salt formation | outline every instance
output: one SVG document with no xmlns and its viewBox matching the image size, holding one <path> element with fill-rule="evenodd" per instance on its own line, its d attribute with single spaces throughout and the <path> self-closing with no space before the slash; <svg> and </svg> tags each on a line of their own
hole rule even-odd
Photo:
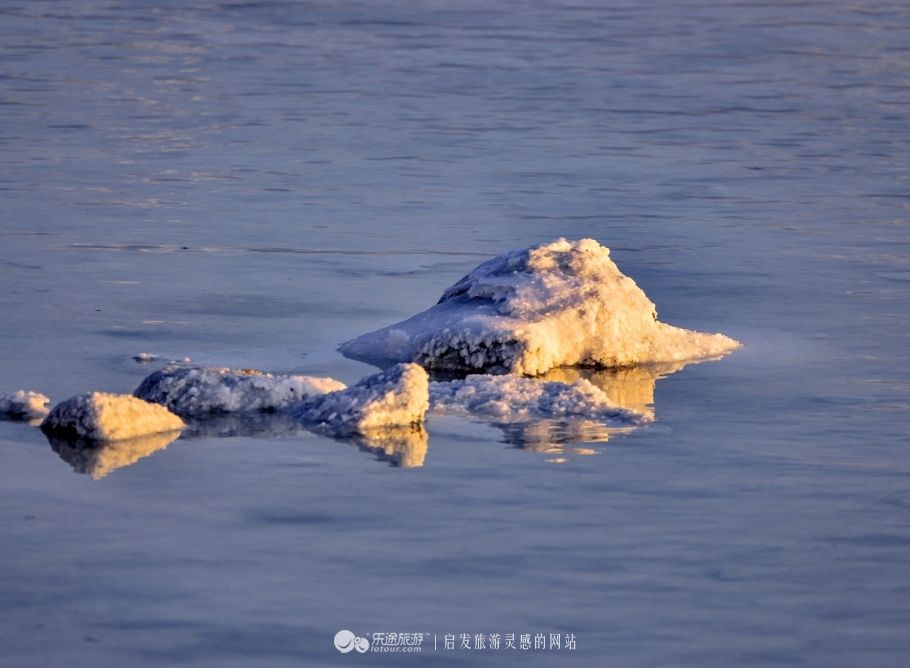
<svg viewBox="0 0 910 668">
<path fill-rule="evenodd" d="M 208 414 L 242 411 L 277 411 L 314 396 L 346 388 L 344 384 L 334 379 L 299 375 L 275 375 L 251 369 L 208 368 L 174 365 L 158 371 L 145 378 L 134 393 L 136 397 L 166 406 L 181 416 L 200 416 Z"/>
<path fill-rule="evenodd" d="M 52 448 L 61 458 L 72 466 L 75 472 L 89 475 L 96 481 L 114 470 L 131 465 L 157 451 L 165 448 L 180 436 L 180 431 L 169 431 L 124 440 L 108 441 L 85 441 L 80 439 L 60 438 L 48 433 L 48 440 Z"/>
<path fill-rule="evenodd" d="M 430 383 L 430 399 L 434 412 L 463 414 L 482 418 L 498 423 L 515 423 L 539 420 L 573 420 L 580 419 L 616 427 L 638 426 L 652 421 L 648 415 L 621 407 L 612 402 L 604 391 L 582 378 L 570 384 L 556 381 L 546 382 L 538 379 L 511 375 L 472 375 L 463 379 Z"/>
<path fill-rule="evenodd" d="M 322 395 L 305 401 L 292 411 L 303 422 L 333 435 L 366 434 L 372 429 L 421 424 L 428 407 L 428 378 L 426 372 L 417 364 L 398 364 L 383 372 L 367 377 L 352 387 Z"/>
<path fill-rule="evenodd" d="M 222 413 L 207 416 L 203 419 L 188 419 L 188 424 L 183 433 L 184 439 L 240 436 L 258 438 L 283 437 L 297 437 L 311 432 L 332 437 L 342 442 L 354 444 L 364 450 L 379 454 L 381 459 L 389 460 L 402 467 L 418 467 L 423 465 L 428 446 L 428 436 L 421 424 L 412 425 L 364 428 L 362 433 L 336 433 L 317 424 L 307 424 L 294 417 L 290 411 L 278 412 L 259 412 Z"/>
<path fill-rule="evenodd" d="M 510 375 L 472 375 L 460 380 L 430 383 L 431 410 L 435 413 L 460 415 L 481 420 L 502 430 L 505 442 L 526 449 L 547 452 L 566 452 L 560 444 L 575 442 L 601 442 L 654 421 L 650 404 L 638 404 L 638 394 L 632 408 L 616 404 L 604 390 L 583 377 L 575 375 L 572 383 Z M 604 385 L 612 392 L 624 385 L 624 379 L 610 377 Z"/>
<path fill-rule="evenodd" d="M 572 242 L 560 239 L 550 243 L 506 253 L 484 263 L 444 292 L 437 305 L 404 321 L 364 335 L 342 344 L 340 351 L 347 357 L 377 364 L 412 361 L 432 369 L 504 371 L 535 376 L 557 366 L 582 365 L 616 367 L 655 362 L 691 361 L 721 356 L 741 344 L 721 334 L 707 334 L 674 327 L 657 321 L 655 306 L 632 279 L 622 274 L 609 257 L 609 250 L 590 238 Z"/>
<path fill-rule="evenodd" d="M 21 420 L 30 421 L 42 418 L 48 414 L 48 408 L 49 398 L 43 394 L 31 391 L 19 390 L 14 393 L 8 394 L 0 394 L 0 419 Z"/>
<path fill-rule="evenodd" d="M 179 430 L 184 426 L 183 421 L 164 407 L 127 395 L 120 395 L 98 392 L 94 392 L 73 397 L 55 406 L 41 424 L 41 429 L 46 433 L 73 438 L 79 438 L 91 441 L 114 441 Z"/>
</svg>

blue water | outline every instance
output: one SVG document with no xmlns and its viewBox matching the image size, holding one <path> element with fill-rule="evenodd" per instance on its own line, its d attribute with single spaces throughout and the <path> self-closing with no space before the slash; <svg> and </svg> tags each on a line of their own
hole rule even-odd
<svg viewBox="0 0 910 668">
<path fill-rule="evenodd" d="M 0 421 L 0 666 L 311 666 L 324 665 L 907 666 L 910 654 L 910 462 L 908 458 L 910 261 L 910 7 L 900 2 L 457 2 L 98 2 L 6 2 L 0 5 L 0 392 L 34 388 L 58 399 L 92 389 L 129 393 L 152 368 L 130 359 L 141 350 L 202 363 L 326 374 L 351 382 L 372 370 L 335 352 L 337 343 L 423 310 L 470 268 L 500 251 L 564 237 L 596 237 L 656 303 L 664 322 L 732 335 L 746 346 L 723 361 L 690 366 L 655 383 L 655 425 L 606 442 L 527 447 L 495 426 L 431 416 L 425 466 L 406 470 L 356 445 L 304 433 L 187 437 L 99 480 L 75 472 L 33 427 Z M 444 634 L 575 633 L 577 650 L 442 651 Z M 338 630 L 429 633 L 420 655 L 338 654 L 331 639 Z"/>
</svg>

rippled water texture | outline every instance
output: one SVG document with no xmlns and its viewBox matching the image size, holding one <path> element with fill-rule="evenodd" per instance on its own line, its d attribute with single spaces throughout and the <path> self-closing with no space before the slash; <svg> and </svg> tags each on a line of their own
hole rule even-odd
<svg viewBox="0 0 910 668">
<path fill-rule="evenodd" d="M 0 8 L 0 392 L 34 388 L 58 400 L 88 390 L 129 392 L 157 366 L 133 361 L 139 351 L 201 363 L 336 376 L 350 384 L 373 370 L 336 353 L 336 344 L 423 310 L 476 264 L 504 250 L 564 237 L 596 237 L 657 305 L 662 321 L 704 331 L 722 331 L 746 344 L 727 359 L 639 377 L 601 379 L 621 399 L 654 412 L 655 424 L 623 434 L 576 431 L 557 424 L 491 424 L 432 414 L 424 431 L 370 444 L 335 441 L 275 420 L 195 425 L 178 440 L 139 443 L 88 454 L 46 440 L 34 426 L 0 422 L 0 664 L 7 666 L 270 666 L 363 665 L 906 666 L 910 655 L 908 392 L 910 9 L 903 2 L 457 2 L 327 3 L 107 2 L 4 2 Z M 577 651 L 446 652 L 401 657 L 337 654 L 332 637 L 339 631 L 451 633 L 575 633 Z"/>
</svg>

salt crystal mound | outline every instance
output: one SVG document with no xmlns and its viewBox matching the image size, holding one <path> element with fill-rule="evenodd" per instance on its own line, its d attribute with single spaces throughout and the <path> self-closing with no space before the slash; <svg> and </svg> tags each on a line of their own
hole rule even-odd
<svg viewBox="0 0 910 668">
<path fill-rule="evenodd" d="M 91 441 L 116 441 L 180 430 L 184 425 L 183 421 L 164 407 L 132 396 L 95 392 L 72 397 L 55 406 L 41 424 L 42 432 L 58 436 Z"/>
<path fill-rule="evenodd" d="M 404 321 L 361 336 L 341 345 L 339 350 L 346 356 L 380 366 L 396 362 L 413 361 L 429 369 L 502 371 L 533 376 L 559 366 L 618 367 L 657 362 L 695 361 L 719 357 L 742 345 L 723 334 L 707 334 L 679 328 L 657 321 L 655 306 L 632 279 L 622 274 L 609 256 L 609 250 L 590 238 L 572 242 L 560 239 L 550 243 L 505 253 L 485 262 L 444 292 L 437 305 Z"/>
<path fill-rule="evenodd" d="M 398 364 L 380 373 L 369 376 L 350 388 L 336 391 L 304 401 L 292 410 L 298 419 L 322 432 L 334 435 L 367 434 L 372 430 L 398 426 L 418 425 L 422 422 L 429 405 L 428 392 L 428 377 L 424 369 L 415 364 Z"/>
<path fill-rule="evenodd" d="M 53 450 L 79 474 L 88 474 L 94 481 L 102 478 L 114 470 L 129 466 L 159 450 L 164 449 L 180 436 L 180 431 L 169 431 L 124 440 L 108 441 L 86 441 L 81 439 L 61 438 L 51 434 L 46 435 Z"/>
<path fill-rule="evenodd" d="M 14 393 L 6 394 L 0 394 L 0 419 L 31 421 L 43 418 L 49 411 L 47 405 L 50 401 L 48 397 L 40 393 L 22 390 L 18 390 Z"/>
<path fill-rule="evenodd" d="M 330 378 L 296 375 L 275 375 L 251 369 L 208 368 L 176 365 L 155 372 L 143 380 L 134 393 L 136 397 L 164 405 L 174 412 L 185 417 L 244 411 L 278 411 L 311 397 L 346 388 L 345 384 Z"/>
</svg>

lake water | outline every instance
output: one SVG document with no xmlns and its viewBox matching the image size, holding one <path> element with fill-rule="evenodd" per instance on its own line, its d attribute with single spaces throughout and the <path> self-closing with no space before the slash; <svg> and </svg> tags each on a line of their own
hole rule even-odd
<svg viewBox="0 0 910 668">
<path fill-rule="evenodd" d="M 664 322 L 732 335 L 746 346 L 723 361 L 693 365 L 655 382 L 655 425 L 603 441 L 557 443 L 453 417 L 430 416 L 424 466 L 402 468 L 358 445 L 280 429 L 189 436 L 98 479 L 76 472 L 32 426 L 0 421 L 0 663 L 4 666 L 316 666 L 320 665 L 905 666 L 910 658 L 910 329 L 910 6 L 900 2 L 409 2 L 99 2 L 5 2 L 0 9 L 0 323 L 0 390 L 37 389 L 57 400 L 92 389 L 130 393 L 154 367 L 131 360 L 141 350 L 200 363 L 332 375 L 350 383 L 373 370 L 336 353 L 337 343 L 422 310 L 476 264 L 504 250 L 564 237 L 596 237 L 653 299 Z M 444 650 L 445 634 L 575 634 L 576 650 Z M 338 631 L 426 633 L 421 655 L 338 654 L 331 639 Z"/>
</svg>

